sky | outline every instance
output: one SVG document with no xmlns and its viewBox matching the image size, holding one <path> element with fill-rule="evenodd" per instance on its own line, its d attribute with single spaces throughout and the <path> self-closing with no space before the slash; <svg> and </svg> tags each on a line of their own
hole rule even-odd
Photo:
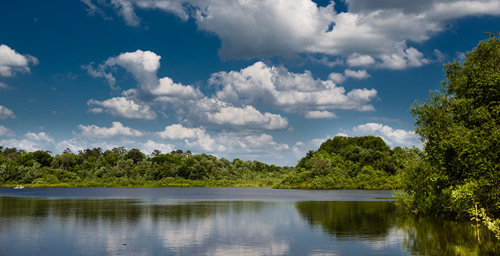
<svg viewBox="0 0 500 256">
<path fill-rule="evenodd" d="M 284 0 L 72 0 L 27 1 L 4 1 L 0 10 L 0 134 L 0 145 L 29 151 L 50 150 L 54 156 L 68 148 L 75 153 L 86 148 L 100 147 L 104 150 L 122 146 L 129 150 L 136 147 L 148 155 L 156 149 L 165 154 L 178 149 L 232 159 L 256 160 L 281 166 L 293 166 L 310 150 L 316 150 L 322 142 L 334 136 L 380 136 L 390 146 L 422 147 L 422 143 L 414 131 L 414 118 L 408 110 L 415 101 L 426 101 L 430 91 L 439 89 L 444 78 L 443 64 L 464 60 L 464 54 L 489 37 L 484 33 L 500 31 L 500 0 L 428 0 L 414 1 L 392 0 L 338 0 L 334 1 Z"/>
</svg>

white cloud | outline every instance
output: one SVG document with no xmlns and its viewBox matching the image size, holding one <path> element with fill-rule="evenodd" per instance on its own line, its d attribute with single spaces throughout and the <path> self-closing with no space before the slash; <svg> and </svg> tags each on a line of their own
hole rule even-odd
<svg viewBox="0 0 500 256">
<path fill-rule="evenodd" d="M 328 79 L 332 81 L 332 82 L 336 84 L 340 84 L 344 82 L 347 78 L 343 75 L 344 74 L 338 73 L 333 72 L 329 74 Z"/>
<path fill-rule="evenodd" d="M 85 126 L 81 125 L 78 125 L 78 129 L 81 130 L 81 135 L 86 137 L 95 138 L 102 138 L 125 137 L 140 137 L 144 135 L 144 132 L 133 129 L 129 127 L 125 127 L 119 122 L 113 122 L 111 128 L 101 127 L 94 125 Z"/>
<path fill-rule="evenodd" d="M 1 105 L 0 106 L 0 119 L 8 119 L 10 118 L 15 119 L 16 117 L 12 110 L 9 109 Z"/>
<path fill-rule="evenodd" d="M 163 153 L 169 153 L 175 150 L 175 146 L 171 144 L 168 144 L 158 143 L 151 140 L 148 140 L 146 143 L 142 144 L 141 151 L 146 154 L 151 154 L 154 150 L 158 150 L 162 152 Z"/>
<path fill-rule="evenodd" d="M 155 95 L 159 97 L 155 100 L 162 101 L 168 101 L 172 99 L 184 99 L 182 100 L 191 99 L 203 98 L 203 93 L 200 92 L 200 90 L 188 85 L 188 87 L 178 83 L 174 83 L 171 78 L 166 77 L 159 80 L 159 86 L 151 91 Z"/>
<path fill-rule="evenodd" d="M 156 133 L 160 138 L 168 140 L 183 140 L 186 145 L 192 147 L 199 147 L 206 151 L 210 152 L 215 151 L 224 151 L 225 148 L 216 144 L 216 143 L 206 131 L 203 127 L 199 128 L 186 128 L 179 124 L 175 124 L 170 126 L 165 127 L 164 131 Z"/>
<path fill-rule="evenodd" d="M 124 68 L 135 76 L 138 81 L 146 81 L 152 79 L 152 74 L 156 79 L 156 72 L 160 66 L 160 62 L 161 57 L 150 51 L 138 50 L 134 52 L 129 52 L 123 53 L 116 57 L 112 57 L 107 60 L 104 64 L 110 67 L 118 65 Z"/>
<path fill-rule="evenodd" d="M 338 133 L 334 136 L 348 137 L 348 135 L 347 134 L 343 132 L 340 132 Z"/>
<path fill-rule="evenodd" d="M 368 78 L 372 76 L 368 74 L 366 70 L 361 70 L 355 71 L 348 69 L 347 68 L 344 72 L 345 76 L 348 77 L 350 77 L 359 80 L 367 79 Z"/>
<path fill-rule="evenodd" d="M 422 144 L 418 138 L 414 131 L 408 131 L 400 129 L 393 129 L 392 127 L 378 123 L 366 123 L 368 124 L 359 125 L 353 128 L 352 132 L 357 135 L 372 135 L 381 137 L 387 143 L 391 146 L 406 146 L 410 147 L 414 145 L 421 146 Z"/>
<path fill-rule="evenodd" d="M 248 133 L 222 132 L 215 136 L 210 136 L 204 128 L 188 128 L 178 124 L 165 127 L 164 131 L 156 133 L 157 136 L 165 140 L 175 141 L 183 143 L 185 147 L 191 148 L 191 150 L 200 150 L 203 152 L 209 152 L 223 154 L 226 156 L 240 157 L 244 155 L 254 154 L 259 157 L 268 157 L 271 155 L 274 157 L 283 157 L 282 153 L 289 149 L 288 144 L 279 143 L 275 142 L 272 136 L 264 133 Z"/>
<path fill-rule="evenodd" d="M 157 116 L 155 112 L 150 109 L 150 106 L 146 105 L 141 105 L 136 103 L 132 100 L 128 100 L 123 97 L 116 97 L 103 101 L 99 101 L 92 99 L 87 102 L 88 106 L 96 105 L 104 107 L 106 112 L 110 114 L 115 117 L 127 119 L 144 120 L 154 120 Z M 100 111 L 93 109 L 88 110 L 93 113 L 97 113 Z"/>
<path fill-rule="evenodd" d="M 0 82 L 0 89 L 3 89 L 8 90 L 13 88 L 4 83 Z"/>
<path fill-rule="evenodd" d="M 287 68 L 281 67 L 270 67 L 260 61 L 252 65 L 239 71 L 223 72 L 214 73 L 209 81 L 210 84 L 223 87 L 216 92 L 216 97 L 220 100 L 226 101 L 236 106 L 251 105 L 255 107 L 271 107 L 277 109 L 281 109 L 287 112 L 297 112 L 316 111 L 330 109 L 352 109 L 360 111 L 373 110 L 373 106 L 367 103 L 377 96 L 377 91 L 373 89 L 369 90 L 365 89 L 355 89 L 347 93 L 343 87 L 337 87 L 332 80 L 324 80 L 314 79 L 309 71 L 301 74 L 288 72 Z M 338 75 L 333 75 L 330 79 L 339 80 Z"/>
<path fill-rule="evenodd" d="M 305 118 L 310 119 L 330 119 L 337 118 L 337 116 L 333 113 L 326 111 L 310 111 L 305 114 Z"/>
<path fill-rule="evenodd" d="M 0 145 L 12 148 L 23 149 L 29 152 L 40 150 L 46 150 L 54 145 L 54 140 L 50 136 L 43 132 L 37 133 L 39 134 L 28 132 L 25 136 L 26 138 L 21 140 L 13 139 L 0 141 Z"/>
<path fill-rule="evenodd" d="M 15 132 L 1 125 L 0 126 L 0 136 L 14 137 L 16 136 Z"/>
<path fill-rule="evenodd" d="M 36 141 L 42 141 L 51 142 L 53 143 L 54 141 L 49 135 L 44 132 L 41 132 L 37 134 L 29 132 L 24 136 L 31 140 Z"/>
<path fill-rule="evenodd" d="M 154 89 L 158 86 L 158 80 L 156 73 L 160 66 L 160 61 L 161 57 L 150 51 L 138 50 L 134 52 L 126 52 L 114 57 L 111 57 L 101 64 L 99 64 L 97 68 L 93 68 L 93 63 L 82 65 L 81 68 L 87 70 L 87 73 L 94 78 L 106 78 L 112 90 L 119 89 L 119 87 L 115 87 L 116 79 L 111 72 L 106 72 L 106 70 L 116 66 L 120 66 L 133 75 L 138 82 L 141 88 L 147 91 Z"/>
<path fill-rule="evenodd" d="M 333 0 L 327 7 L 319 7 L 310 0 L 291 0 L 287 1 L 259 0 L 236 1 L 228 0 L 168 0 L 160 1 L 138 0 L 111 0 L 112 6 L 124 19 L 128 25 L 137 26 L 140 21 L 133 8 L 158 9 L 176 15 L 183 20 L 194 19 L 199 29 L 218 36 L 221 41 L 219 53 L 222 58 L 247 58 L 280 56 L 287 57 L 302 53 L 347 57 L 347 64 L 352 66 L 376 65 L 381 68 L 401 69 L 429 64 L 417 49 L 406 47 L 407 41 L 421 43 L 445 29 L 447 24 L 452 20 L 469 16 L 500 15 L 500 2 L 496 0 L 457 0 L 437 1 L 433 0 L 415 1 L 369 0 L 347 0 L 348 12 L 339 13 L 335 12 Z M 326 60 L 325 65 L 332 63 Z"/>
<path fill-rule="evenodd" d="M 103 111 L 103 109 L 101 108 L 92 108 L 88 110 L 88 112 L 96 114 L 102 113 Z"/>
<path fill-rule="evenodd" d="M 377 91 L 373 89 L 354 89 L 347 93 L 343 87 L 339 87 L 332 81 L 341 82 L 349 77 L 357 79 L 363 79 L 371 76 L 364 70 L 355 71 L 346 70 L 345 75 L 334 73 L 330 74 L 329 80 L 315 79 L 309 71 L 302 73 L 294 73 L 281 66 L 269 66 L 260 61 L 239 71 L 222 72 L 214 73 L 208 81 L 208 85 L 216 87 L 215 94 L 211 97 L 205 96 L 199 89 L 192 86 L 176 83 L 169 77 L 158 79 L 156 73 L 160 66 L 161 57 L 152 52 L 138 50 L 134 52 L 128 52 L 109 58 L 94 71 L 91 65 L 83 66 L 93 77 L 103 77 L 106 69 L 118 65 L 134 75 L 138 83 L 138 87 L 122 92 L 123 97 L 114 98 L 101 102 L 93 99 L 88 101 L 89 106 L 97 105 L 100 107 L 91 107 L 87 112 L 94 113 L 108 112 L 116 117 L 151 120 L 156 118 L 156 114 L 150 110 L 150 105 L 140 105 L 136 102 L 162 105 L 163 110 L 169 104 L 177 113 L 179 120 L 194 126 L 202 126 L 212 129 L 220 130 L 227 129 L 243 129 L 272 130 L 289 128 L 287 119 L 278 114 L 259 111 L 260 107 L 282 110 L 289 113 L 299 113 L 310 118 L 335 118 L 335 114 L 327 110 L 340 109 L 363 111 L 374 111 L 374 107 L 368 103 L 376 97 Z"/>
<path fill-rule="evenodd" d="M 158 136 L 163 139 L 180 140 L 197 138 L 199 134 L 204 133 L 205 133 L 205 130 L 201 128 L 186 128 L 184 127 L 180 124 L 173 124 L 173 125 L 165 127 L 165 130 L 157 133 Z"/>
<path fill-rule="evenodd" d="M 362 80 L 370 77 L 372 76 L 368 74 L 366 70 L 360 70 L 356 71 L 349 69 L 344 70 L 344 74 L 338 73 L 333 72 L 329 74 L 328 79 L 336 84 L 340 84 L 344 82 L 347 78 L 353 78 L 357 80 Z"/>
<path fill-rule="evenodd" d="M 239 126 L 247 128 L 257 128 L 269 130 L 284 129 L 288 127 L 288 120 L 276 114 L 267 113 L 267 112 L 263 114 L 252 106 L 245 106 L 240 108 L 232 106 L 227 106 L 220 108 L 219 112 L 206 112 L 207 120 L 211 123 L 216 124 L 222 126 Z"/>
<path fill-rule="evenodd" d="M 189 105 L 187 106 L 188 110 L 186 116 L 186 121 L 193 126 L 205 126 L 205 127 L 217 130 L 242 130 L 246 129 L 265 130 L 280 130 L 288 128 L 288 119 L 283 117 L 280 115 L 267 112 L 263 113 L 252 106 L 234 106 L 233 104 L 214 98 L 206 98 L 194 101 Z"/>
<path fill-rule="evenodd" d="M 396 47 L 392 53 L 382 54 L 380 57 L 381 62 L 376 65 L 381 68 L 394 69 L 405 69 L 409 67 L 419 67 L 423 65 L 427 64 L 431 62 L 431 60 L 424 58 L 423 54 L 416 49 L 412 47 L 406 49 L 406 45 L 401 44 Z"/>
<path fill-rule="evenodd" d="M 369 66 L 374 64 L 375 63 L 375 59 L 372 57 L 368 55 L 361 55 L 358 53 L 353 53 L 353 54 L 349 56 L 347 60 L 347 64 L 352 67 L 355 66 Z"/>
<path fill-rule="evenodd" d="M 0 47 L 0 75 L 6 77 L 10 77 L 15 76 L 16 72 L 30 73 L 29 65 L 36 65 L 40 63 L 37 58 L 32 56 L 28 54 L 22 55 L 18 53 L 14 50 L 8 46 L 3 44 Z"/>
<path fill-rule="evenodd" d="M 289 150 L 289 145 L 275 142 L 272 136 L 264 133 L 262 134 L 252 134 L 248 135 L 231 132 L 223 132 L 218 135 L 215 139 L 217 142 L 227 148 L 228 153 L 231 153 L 235 155 L 240 154 L 244 154 L 265 153 L 275 155 L 280 155 L 284 151 Z"/>
</svg>

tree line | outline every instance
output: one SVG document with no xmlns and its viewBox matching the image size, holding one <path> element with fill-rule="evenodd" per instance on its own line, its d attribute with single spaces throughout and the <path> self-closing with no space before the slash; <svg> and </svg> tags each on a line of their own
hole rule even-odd
<svg viewBox="0 0 500 256">
<path fill-rule="evenodd" d="M 322 144 L 317 151 L 312 150 L 293 167 L 281 167 L 270 165 L 257 161 L 229 160 L 205 154 L 193 154 L 189 151 L 176 150 L 165 154 L 155 149 L 149 156 L 136 149 L 126 150 L 123 146 L 104 151 L 100 148 L 96 148 L 81 150 L 76 154 L 67 149 L 60 154 L 52 157 L 50 152 L 39 150 L 34 152 L 0 147 L 0 182 L 4 187 L 19 184 L 30 186 L 203 186 L 233 186 L 237 185 L 260 186 L 272 186 L 276 188 L 333 189 L 401 189 L 401 171 L 423 160 L 424 152 L 418 148 L 404 148 L 398 147 L 391 149 L 381 138 L 372 136 L 356 137 L 345 137 L 337 136 Z"/>
<path fill-rule="evenodd" d="M 257 161 L 244 161 L 239 159 L 229 160 L 205 154 L 198 154 L 194 155 L 189 151 L 176 150 L 169 153 L 162 153 L 156 149 L 149 157 L 137 149 L 126 150 L 123 146 L 104 151 L 100 148 L 96 148 L 81 150 L 76 154 L 67 149 L 60 154 L 52 157 L 50 152 L 40 150 L 33 152 L 28 152 L 14 148 L 5 148 L 0 145 L 0 183 L 5 187 L 15 184 L 44 187 L 57 186 L 237 186 L 241 185 L 250 186 L 270 186 L 292 168 L 270 165 Z"/>
</svg>

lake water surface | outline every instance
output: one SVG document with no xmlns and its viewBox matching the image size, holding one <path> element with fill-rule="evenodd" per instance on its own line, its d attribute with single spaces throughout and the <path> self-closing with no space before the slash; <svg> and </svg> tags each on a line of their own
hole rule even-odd
<svg viewBox="0 0 500 256">
<path fill-rule="evenodd" d="M 267 188 L 44 188 L 40 189 L 0 189 L 0 255 L 472 255 L 495 255 L 500 249 L 499 241 L 482 225 L 476 226 L 474 222 L 460 222 L 431 218 L 418 218 L 399 214 L 391 199 L 392 191 L 348 190 L 276 190 Z"/>
</svg>

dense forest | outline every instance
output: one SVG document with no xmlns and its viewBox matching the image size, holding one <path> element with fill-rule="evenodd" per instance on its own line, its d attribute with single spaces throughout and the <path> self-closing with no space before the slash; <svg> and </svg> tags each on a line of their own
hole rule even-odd
<svg viewBox="0 0 500 256">
<path fill-rule="evenodd" d="M 268 165 L 258 161 L 243 161 L 239 159 L 229 160 L 204 154 L 193 155 L 189 150 L 185 152 L 179 150 L 163 154 L 156 149 L 149 157 L 137 149 L 126 150 L 123 146 L 104 151 L 100 148 L 87 149 L 79 151 L 76 155 L 67 149 L 61 154 L 53 157 L 46 151 L 27 152 L 13 148 L 4 148 L 0 145 L 0 184 L 4 187 L 10 187 L 16 184 L 22 184 L 27 187 L 64 187 L 83 186 L 87 187 L 124 186 L 261 186 L 271 186 L 291 169 L 287 167 L 278 167 L 274 165 Z"/>
</svg>

